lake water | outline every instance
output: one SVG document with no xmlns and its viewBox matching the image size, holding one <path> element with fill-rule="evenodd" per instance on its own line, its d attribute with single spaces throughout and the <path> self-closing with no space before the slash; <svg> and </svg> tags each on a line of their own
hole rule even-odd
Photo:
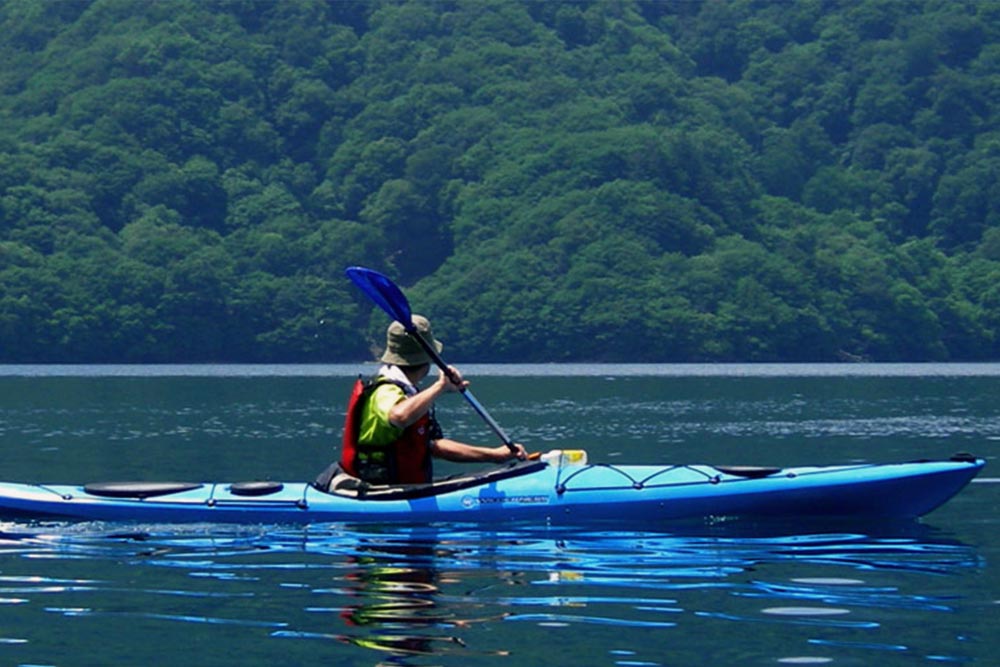
<svg viewBox="0 0 1000 667">
<path fill-rule="evenodd" d="M 1000 365 L 866 365 L 464 366 L 477 397 L 508 432 L 531 449 L 586 448 L 592 461 L 785 465 L 942 458 L 964 450 L 992 461 L 978 481 L 921 522 L 837 526 L 795 523 L 663 526 L 634 529 L 477 528 L 469 526 L 192 526 L 7 522 L 0 524 L 0 664 L 68 667 L 120 665 L 483 665 L 910 665 L 946 663 L 997 664 L 1000 599 L 1000 468 Z M 122 479 L 311 479 L 333 456 L 351 378 L 372 367 L 346 366 L 0 366 L 0 478 L 19 481 L 76 482 Z M 459 397 L 448 396 L 438 406 L 448 436 L 491 443 L 490 433 Z"/>
</svg>

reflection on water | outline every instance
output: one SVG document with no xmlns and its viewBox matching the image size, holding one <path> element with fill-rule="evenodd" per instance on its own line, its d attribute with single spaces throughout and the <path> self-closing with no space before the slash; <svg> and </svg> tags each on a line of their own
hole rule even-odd
<svg viewBox="0 0 1000 667">
<path fill-rule="evenodd" d="M 320 642 L 378 655 L 392 664 L 420 664 L 421 655 L 462 665 L 511 656 L 528 665 L 542 648 L 524 642 L 535 633 L 571 629 L 589 633 L 591 654 L 575 658 L 576 664 L 678 664 L 667 647 L 604 645 L 602 658 L 593 654 L 604 629 L 643 632 L 714 623 L 717 631 L 753 637 L 763 625 L 812 630 L 802 645 L 828 655 L 869 650 L 907 652 L 907 647 L 881 636 L 900 614 L 922 622 L 953 611 L 955 600 L 934 592 L 933 579 L 973 573 L 983 565 L 974 549 L 913 523 L 876 531 L 798 534 L 773 526 L 723 526 L 671 533 L 507 528 L 493 533 L 471 528 L 228 528 L 197 526 L 135 526 L 127 530 L 95 524 L 7 525 L 0 539 L 0 569 L 11 573 L 0 577 L 0 623 L 16 607 L 39 607 L 59 627 L 87 618 L 113 620 L 117 627 L 145 623 L 238 629 L 250 635 L 240 641 L 282 640 L 306 656 Z M 0 660 L 9 646 L 47 644 L 52 638 L 37 627 L 24 634 L 0 636 Z M 76 576 L 44 576 L 37 572 L 76 572 Z M 66 656 L 52 664 L 81 664 Z M 145 579 L 159 582 L 156 587 L 142 587 Z M 872 634 L 865 642 L 855 634 Z"/>
<path fill-rule="evenodd" d="M 435 563 L 447 561 L 449 553 L 442 545 L 432 545 L 422 542 L 396 544 L 360 539 L 357 554 L 345 559 L 355 568 L 343 574 L 344 585 L 338 589 L 314 591 L 318 593 L 346 596 L 351 602 L 343 607 L 311 607 L 308 612 L 336 612 L 347 627 L 339 639 L 354 645 L 399 656 L 413 654 L 439 654 L 469 647 L 460 637 L 445 632 L 450 628 L 468 628 L 472 623 L 496 620 L 503 617 L 473 619 L 458 616 L 454 610 L 438 602 L 441 595 L 440 581 L 450 584 L 460 583 L 460 578 L 450 578 L 439 571 Z M 287 637 L 308 637 L 302 633 L 279 633 Z"/>
</svg>

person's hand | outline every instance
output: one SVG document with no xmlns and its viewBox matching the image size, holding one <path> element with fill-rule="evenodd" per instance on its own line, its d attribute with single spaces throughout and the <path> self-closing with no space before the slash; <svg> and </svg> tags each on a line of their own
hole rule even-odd
<svg viewBox="0 0 1000 667">
<path fill-rule="evenodd" d="M 521 461 L 526 460 L 528 456 L 527 452 L 524 446 L 520 443 L 513 443 L 514 449 L 511 455 Z M 507 451 L 510 451 L 509 447 Z"/>
<path fill-rule="evenodd" d="M 503 462 L 508 461 L 515 458 L 522 461 L 527 460 L 527 453 L 525 447 L 519 443 L 513 443 L 513 450 L 506 445 L 495 447 L 494 452 L 497 456 L 497 462 Z"/>
<path fill-rule="evenodd" d="M 448 366 L 451 377 L 442 371 L 439 374 L 437 382 L 443 391 L 452 392 L 458 392 L 469 386 L 470 383 L 464 379 L 459 371 L 454 366 Z M 454 377 L 454 382 L 451 381 Z"/>
</svg>

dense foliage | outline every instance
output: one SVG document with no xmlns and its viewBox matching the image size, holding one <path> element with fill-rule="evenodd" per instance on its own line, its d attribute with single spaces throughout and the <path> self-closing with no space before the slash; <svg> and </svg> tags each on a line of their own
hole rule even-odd
<svg viewBox="0 0 1000 667">
<path fill-rule="evenodd" d="M 0 9 L 0 361 L 328 361 L 365 359 L 387 321 L 341 275 L 354 262 L 386 271 L 403 285 L 417 310 L 431 315 L 454 360 L 971 360 L 1000 358 L 1000 3 L 987 0 L 606 0 L 569 2 L 300 0 L 5 0 Z"/>
</svg>

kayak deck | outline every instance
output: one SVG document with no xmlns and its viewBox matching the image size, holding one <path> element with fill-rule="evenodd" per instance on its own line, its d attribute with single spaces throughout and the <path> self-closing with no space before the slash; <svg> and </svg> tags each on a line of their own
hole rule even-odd
<svg viewBox="0 0 1000 667">
<path fill-rule="evenodd" d="M 278 523 L 359 522 L 395 522 L 418 523 L 449 521 L 492 523 L 505 521 L 586 522 L 598 520 L 654 522 L 715 517 L 797 517 L 914 518 L 927 514 L 959 492 L 986 465 L 982 459 L 963 456 L 950 460 L 901 463 L 777 468 L 743 468 L 702 465 L 651 466 L 573 463 L 562 460 L 513 463 L 480 473 L 454 476 L 425 485 L 387 486 L 358 486 L 331 493 L 304 482 L 191 483 L 187 482 L 116 482 L 78 486 L 12 483 L 0 483 L 0 517 L 120 521 Z"/>
</svg>

